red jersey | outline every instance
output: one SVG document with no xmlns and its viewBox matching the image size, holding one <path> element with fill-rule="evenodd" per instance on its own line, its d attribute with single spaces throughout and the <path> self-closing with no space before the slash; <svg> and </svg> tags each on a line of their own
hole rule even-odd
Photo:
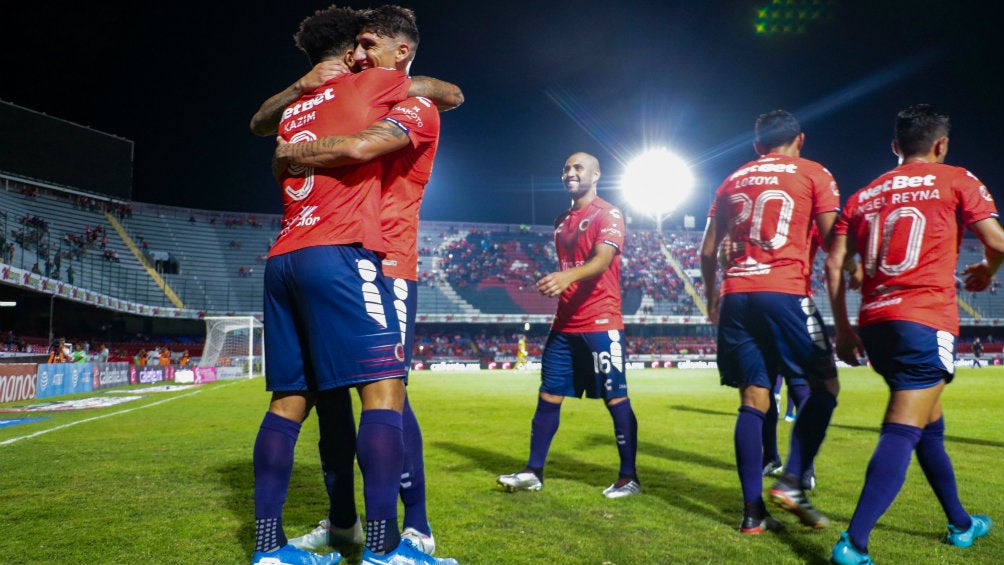
<svg viewBox="0 0 1004 565">
<path fill-rule="evenodd" d="M 910 321 L 957 335 L 960 328 L 954 277 L 964 227 L 974 222 L 998 216 L 996 207 L 990 194 L 978 179 L 965 169 L 937 163 L 918 162 L 900 166 L 886 173 L 852 196 L 834 231 L 854 241 L 861 258 L 864 274 L 859 326 L 894 320 Z"/>
<path fill-rule="evenodd" d="M 381 217 L 382 231 L 388 251 L 383 261 L 383 272 L 385 276 L 417 281 L 418 259 L 417 241 L 420 207 L 425 187 L 430 178 L 437 149 L 440 130 L 440 117 L 437 107 L 427 98 L 415 97 L 396 104 L 384 119 L 391 121 L 406 131 L 410 139 L 410 145 L 383 157 L 384 165 Z"/>
<path fill-rule="evenodd" d="M 281 179 L 284 212 L 282 228 L 275 243 L 269 253 L 270 257 L 307 247 L 323 245 L 361 244 L 364 248 L 382 253 L 386 248 L 380 229 L 380 194 L 382 171 L 380 160 L 344 167 L 316 169 L 312 167 L 290 166 Z M 351 134 L 363 130 L 386 113 L 394 103 L 407 97 L 410 82 L 404 73 L 393 69 L 375 68 L 353 75 L 343 75 L 331 80 L 287 107 L 279 124 L 279 131 L 282 138 L 291 143 L 314 140 L 326 136 Z"/>
<path fill-rule="evenodd" d="M 562 271 L 585 264 L 592 256 L 594 247 L 598 244 L 610 245 L 616 249 L 616 253 L 608 269 L 596 278 L 572 283 L 560 296 L 557 311 L 552 326 L 553 331 L 580 333 L 623 329 L 620 280 L 621 251 L 625 236 L 625 230 L 621 210 L 598 197 L 581 210 L 569 210 L 555 220 L 555 244 L 559 262 L 559 267 Z"/>
<path fill-rule="evenodd" d="M 839 211 L 839 192 L 833 176 L 822 165 L 810 160 L 773 153 L 746 164 L 728 177 L 718 189 L 708 217 L 718 216 L 718 228 L 726 230 L 731 242 L 728 257 L 728 265 L 724 272 L 721 293 L 756 292 L 775 292 L 805 296 L 811 283 L 814 218 L 820 214 Z"/>
</svg>

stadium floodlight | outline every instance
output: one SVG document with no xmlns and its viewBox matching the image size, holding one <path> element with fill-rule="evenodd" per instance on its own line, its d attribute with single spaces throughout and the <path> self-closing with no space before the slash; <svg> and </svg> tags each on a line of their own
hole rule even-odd
<svg viewBox="0 0 1004 565">
<path fill-rule="evenodd" d="M 693 175 L 685 161 L 677 155 L 664 148 L 647 150 L 629 162 L 621 182 L 621 189 L 624 197 L 631 208 L 640 213 L 655 218 L 660 232 L 662 228 L 662 221 L 678 208 L 688 197 L 694 185 Z"/>
</svg>

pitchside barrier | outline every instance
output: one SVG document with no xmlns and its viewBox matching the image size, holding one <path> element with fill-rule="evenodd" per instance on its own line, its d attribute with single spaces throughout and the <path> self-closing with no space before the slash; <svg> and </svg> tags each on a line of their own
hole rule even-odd
<svg viewBox="0 0 1004 565">
<path fill-rule="evenodd" d="M 195 367 L 188 365 L 169 365 L 139 366 L 128 363 L 73 363 L 51 364 L 21 363 L 1 363 L 0 368 L 0 403 L 13 402 L 92 392 L 96 390 L 114 388 L 138 384 L 151 384 L 161 382 L 173 382 L 181 384 L 199 384 L 217 381 L 216 367 Z"/>
</svg>

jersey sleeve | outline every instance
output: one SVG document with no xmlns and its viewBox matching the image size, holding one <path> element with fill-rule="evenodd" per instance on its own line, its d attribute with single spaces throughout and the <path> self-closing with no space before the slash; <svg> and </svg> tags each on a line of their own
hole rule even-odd
<svg viewBox="0 0 1004 565">
<path fill-rule="evenodd" d="M 813 217 L 826 212 L 840 212 L 840 196 L 837 184 L 833 176 L 826 168 L 820 166 L 810 173 L 810 178 L 813 186 L 814 200 L 814 207 L 812 213 Z"/>
<path fill-rule="evenodd" d="M 408 98 L 408 93 L 411 83 L 410 78 L 402 72 L 394 69 L 378 68 L 371 68 L 354 75 L 356 80 L 355 84 L 364 99 L 372 101 L 373 106 L 390 106 L 397 102 Z"/>
<path fill-rule="evenodd" d="M 840 214 L 832 229 L 834 235 L 848 235 L 849 231 L 850 221 L 856 207 L 857 195 L 853 195 L 848 200 L 845 207 Z"/>
<path fill-rule="evenodd" d="M 614 207 L 610 207 L 603 212 L 598 220 L 598 237 L 594 241 L 612 246 L 620 253 L 622 249 L 625 236 L 625 232 L 623 216 L 619 209 Z"/>
<path fill-rule="evenodd" d="M 421 143 L 435 141 L 439 134 L 440 118 L 437 108 L 429 99 L 422 97 L 412 97 L 395 104 L 391 110 L 383 119 L 390 121 L 402 129 L 409 137 L 413 148 Z"/>
<path fill-rule="evenodd" d="M 953 184 L 962 205 L 962 223 L 967 226 L 975 222 L 985 219 L 999 217 L 994 200 L 982 182 L 968 170 L 960 169 L 958 176 Z"/>
</svg>

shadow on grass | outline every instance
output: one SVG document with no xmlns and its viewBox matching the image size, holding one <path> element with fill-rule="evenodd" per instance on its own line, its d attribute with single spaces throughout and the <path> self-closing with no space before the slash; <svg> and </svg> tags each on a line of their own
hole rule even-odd
<svg viewBox="0 0 1004 565">
<path fill-rule="evenodd" d="M 238 521 L 237 542 L 246 550 L 249 560 L 254 549 L 255 541 L 255 530 L 254 471 L 251 456 L 244 459 L 224 461 L 213 469 L 214 476 L 226 493 L 226 507 Z M 328 497 L 325 489 L 319 464 L 307 461 L 301 464 L 295 464 L 291 479 L 284 511 L 284 521 L 288 524 L 303 523 L 310 524 L 326 517 L 328 509 Z M 287 536 L 293 537 L 307 532 L 286 530 Z"/>
<path fill-rule="evenodd" d="M 978 438 L 973 438 L 951 435 L 946 435 L 945 438 L 947 444 L 955 443 L 986 447 L 1004 448 L 1004 442 Z M 673 405 L 670 409 L 701 414 L 727 417 L 733 419 L 736 417 L 736 413 L 712 410 L 683 405 Z M 874 435 L 877 441 L 879 430 L 881 423 L 878 423 L 874 426 L 862 426 L 831 423 L 830 427 L 834 428 L 861 432 Z"/>
</svg>

